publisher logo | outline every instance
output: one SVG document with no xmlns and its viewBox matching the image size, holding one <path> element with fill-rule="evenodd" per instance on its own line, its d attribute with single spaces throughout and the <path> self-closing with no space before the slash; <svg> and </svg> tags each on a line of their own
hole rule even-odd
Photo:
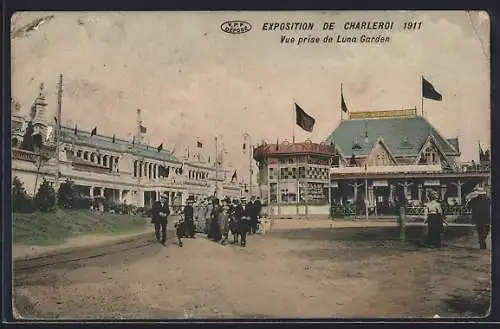
<svg viewBox="0 0 500 329">
<path fill-rule="evenodd" d="M 221 24 L 221 30 L 227 33 L 232 34 L 242 34 L 247 32 L 251 30 L 252 27 L 251 24 L 245 21 L 227 21 Z"/>
</svg>

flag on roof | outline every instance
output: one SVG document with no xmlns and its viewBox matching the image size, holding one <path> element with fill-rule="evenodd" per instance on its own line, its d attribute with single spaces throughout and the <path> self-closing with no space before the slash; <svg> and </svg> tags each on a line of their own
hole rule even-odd
<svg viewBox="0 0 500 329">
<path fill-rule="evenodd" d="M 97 134 L 97 127 L 94 127 L 91 132 L 91 137 Z"/>
<path fill-rule="evenodd" d="M 423 77 L 422 78 L 422 97 L 438 101 L 442 101 L 442 96 L 434 87 L 430 82 Z"/>
<path fill-rule="evenodd" d="M 297 103 L 295 103 L 296 117 L 296 124 L 304 130 L 308 132 L 312 132 L 315 123 L 315 119 L 311 116 L 306 113 Z"/>
<path fill-rule="evenodd" d="M 346 113 L 348 112 L 348 109 L 346 103 L 344 99 L 343 93 L 341 90 L 341 110 Z"/>
</svg>

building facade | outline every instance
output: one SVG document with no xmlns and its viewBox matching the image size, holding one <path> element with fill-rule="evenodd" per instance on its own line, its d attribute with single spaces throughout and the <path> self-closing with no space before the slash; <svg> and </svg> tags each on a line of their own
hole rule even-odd
<svg viewBox="0 0 500 329">
<path fill-rule="evenodd" d="M 303 143 L 290 143 L 285 141 L 280 144 L 264 144 L 256 146 L 253 151 L 254 158 L 257 162 L 259 170 L 258 180 L 263 200 L 268 206 L 268 214 L 276 216 L 306 216 L 310 214 L 328 214 L 329 176 L 329 172 L 335 153 L 335 148 L 324 143 L 317 144 L 308 140 Z"/>
<path fill-rule="evenodd" d="M 184 204 L 188 196 L 193 195 L 196 199 L 214 195 L 236 198 L 242 194 L 241 186 L 230 181 L 227 169 L 222 168 L 221 164 L 177 158 L 169 151 L 141 143 L 116 137 L 97 134 L 71 127 L 61 127 L 60 135 L 55 134 L 55 126 L 45 118 L 46 103 L 42 85 L 40 92 L 34 103 L 29 118 L 20 115 L 18 106 L 13 106 L 12 125 L 12 176 L 17 177 L 23 182 L 28 194 L 34 195 L 44 178 L 57 186 L 67 179 L 72 180 L 80 194 L 92 198 L 99 196 L 114 202 L 146 207 L 150 206 L 164 192 L 168 193 L 172 204 Z M 31 137 L 32 149 L 23 147 L 24 140 Z"/>
<path fill-rule="evenodd" d="M 407 110 L 351 113 L 348 119 L 342 120 L 337 128 L 321 144 L 307 143 L 280 145 L 264 145 L 256 148 L 254 157 L 259 163 L 261 181 L 269 191 L 268 201 L 270 208 L 288 209 L 291 203 L 298 209 L 295 213 L 300 215 L 302 207 L 314 209 L 314 213 L 329 214 L 329 207 L 316 207 L 316 203 L 328 203 L 332 206 L 350 206 L 356 214 L 381 216 L 394 214 L 395 205 L 406 200 L 411 204 L 418 205 L 426 201 L 427 190 L 434 189 L 440 193 L 441 199 L 452 205 L 463 205 L 465 196 L 478 184 L 490 190 L 490 168 L 489 159 L 477 164 L 460 162 L 459 138 L 444 138 L 425 118 L 418 116 L 415 109 Z M 307 193 L 300 194 L 302 189 L 324 192 L 307 197 Z M 313 147 L 317 148 L 320 152 L 311 152 Z M 278 211 L 269 211 L 273 214 L 278 215 Z M 318 162 L 313 167 L 311 162 Z M 292 194 L 289 198 L 286 193 Z M 303 188 L 305 182 L 307 187 Z"/>
</svg>

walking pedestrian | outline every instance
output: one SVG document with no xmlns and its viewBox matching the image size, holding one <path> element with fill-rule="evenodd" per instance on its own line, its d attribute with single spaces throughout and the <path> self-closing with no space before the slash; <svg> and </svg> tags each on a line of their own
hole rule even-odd
<svg viewBox="0 0 500 329">
<path fill-rule="evenodd" d="M 438 196 L 436 191 L 431 190 L 428 196 L 429 202 L 426 203 L 425 208 L 425 216 L 426 218 L 424 222 L 427 224 L 428 233 L 427 238 L 427 244 L 434 247 L 441 248 L 441 234 L 443 231 L 443 212 L 440 204 L 437 200 Z"/>
<path fill-rule="evenodd" d="M 189 196 L 186 202 L 187 203 L 183 210 L 184 219 L 186 227 L 186 234 L 188 238 L 194 238 L 195 236 L 194 219 L 194 211 L 193 206 L 194 200 L 194 196 Z"/>
<path fill-rule="evenodd" d="M 155 202 L 153 205 L 151 213 L 152 215 L 152 219 L 151 221 L 154 225 L 156 240 L 164 245 L 165 245 L 166 241 L 166 234 L 167 218 L 170 214 L 170 211 L 168 203 L 168 194 L 169 193 L 165 192 L 160 196 L 160 200 Z M 160 228 L 161 230 L 161 237 L 160 234 Z"/>
<path fill-rule="evenodd" d="M 478 236 L 479 247 L 482 251 L 487 248 L 486 239 L 488 235 L 490 230 L 491 214 L 491 201 L 484 190 L 478 186 L 474 191 L 472 196 L 468 196 L 469 201 L 468 199 L 467 203 L 470 207 L 472 211 L 472 220 L 475 225 Z"/>
</svg>

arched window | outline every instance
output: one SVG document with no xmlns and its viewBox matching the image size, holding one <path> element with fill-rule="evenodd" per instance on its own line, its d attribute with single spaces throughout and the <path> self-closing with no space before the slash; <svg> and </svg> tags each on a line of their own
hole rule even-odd
<svg viewBox="0 0 500 329">
<path fill-rule="evenodd" d="M 83 155 L 83 159 L 85 160 L 89 160 L 89 152 L 87 151 L 85 151 Z"/>
<path fill-rule="evenodd" d="M 138 169 L 138 161 L 136 160 L 134 160 L 134 177 L 137 177 Z"/>
<path fill-rule="evenodd" d="M 82 150 L 78 150 L 77 152 L 77 156 L 78 158 L 82 158 Z"/>
<path fill-rule="evenodd" d="M 107 168 L 108 164 L 108 156 L 106 155 L 104 155 L 102 159 L 102 163 L 104 167 L 105 165 Z"/>
</svg>

